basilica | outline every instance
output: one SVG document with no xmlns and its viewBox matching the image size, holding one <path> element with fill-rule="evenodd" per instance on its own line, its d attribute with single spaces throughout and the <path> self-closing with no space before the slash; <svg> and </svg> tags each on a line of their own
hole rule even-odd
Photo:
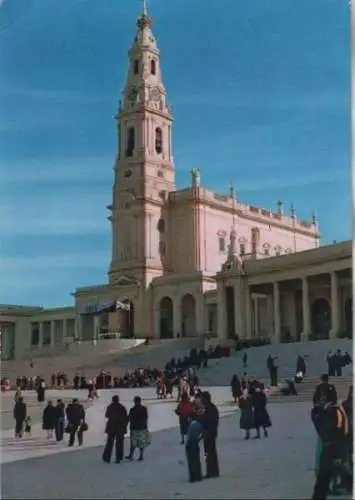
<svg viewBox="0 0 355 500">
<path fill-rule="evenodd" d="M 61 309 L 27 308 L 23 306 L 0 306 L 2 357 L 6 359 L 44 348 L 56 349 L 70 340 L 95 341 L 104 336 L 168 338 L 194 336 L 208 336 L 226 340 L 236 337 L 267 336 L 278 342 L 286 337 L 296 340 L 314 335 L 327 336 L 352 328 L 351 261 L 351 242 L 346 242 L 319 248 L 320 234 L 315 212 L 309 221 L 299 220 L 294 208 L 285 214 L 282 202 L 277 202 L 274 211 L 240 203 L 232 185 L 226 195 L 204 189 L 202 171 L 192 168 L 189 186 L 176 190 L 174 155 L 174 120 L 163 81 L 162 60 L 152 29 L 152 21 L 145 7 L 137 21 L 136 32 L 129 52 L 127 79 L 116 117 L 118 141 L 111 203 L 108 207 L 112 239 L 111 261 L 108 265 L 108 283 L 77 289 L 73 294 L 76 305 Z"/>
</svg>

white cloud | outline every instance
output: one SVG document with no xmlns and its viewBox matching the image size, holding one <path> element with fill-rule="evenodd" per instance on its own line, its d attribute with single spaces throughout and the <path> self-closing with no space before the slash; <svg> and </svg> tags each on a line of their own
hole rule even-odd
<svg viewBox="0 0 355 500">
<path fill-rule="evenodd" d="M 109 192 L 95 187 L 84 191 L 82 185 L 75 188 L 30 191 L 23 194 L 4 196 L 0 200 L 0 234 L 4 236 L 47 235 L 68 235 L 93 234 L 107 234 L 111 228 L 107 218 L 109 213 L 106 207 L 110 200 Z"/>
<path fill-rule="evenodd" d="M 71 158 L 64 158 L 53 160 L 52 158 L 36 161 L 21 161 L 15 162 L 11 161 L 11 168 L 6 163 L 0 164 L 0 181 L 3 186 L 7 184 L 24 184 L 33 183 L 37 184 L 43 182 L 49 183 L 66 182 L 80 182 L 84 181 L 101 182 L 106 178 L 109 182 L 114 179 L 113 167 L 115 161 L 114 153 L 110 156 L 105 157 Z"/>
<path fill-rule="evenodd" d="M 86 267 L 99 268 L 108 266 L 108 260 L 109 256 L 107 252 L 90 251 L 86 252 L 82 252 L 63 254 L 28 257 L 8 257 L 0 258 L 0 272 L 2 277 L 4 272 L 12 275 L 13 272 L 27 273 L 27 271 L 34 273 L 50 271 L 54 271 L 62 269 L 76 269 Z M 38 283 L 43 283 L 47 282 L 47 278 L 44 274 L 43 281 L 39 280 Z"/>
<path fill-rule="evenodd" d="M 342 171 L 336 172 L 326 172 L 322 174 L 314 174 L 299 176 L 289 176 L 285 177 L 282 175 L 276 178 L 264 177 L 259 174 L 257 179 L 251 179 L 244 181 L 240 181 L 236 180 L 235 187 L 236 185 L 236 192 L 248 192 L 281 190 L 287 188 L 298 188 L 314 186 L 321 184 L 330 184 L 334 182 L 346 180 L 348 177 L 350 181 L 350 172 Z M 229 186 L 226 185 L 219 187 L 218 192 L 227 192 Z"/>
</svg>

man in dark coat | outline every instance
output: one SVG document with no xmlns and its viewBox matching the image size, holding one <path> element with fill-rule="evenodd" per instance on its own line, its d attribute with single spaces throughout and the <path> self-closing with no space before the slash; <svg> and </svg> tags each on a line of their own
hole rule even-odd
<svg viewBox="0 0 355 500">
<path fill-rule="evenodd" d="M 327 496 L 332 478 L 340 474 L 342 462 L 345 460 L 347 452 L 347 443 L 349 431 L 349 425 L 348 418 L 342 406 L 338 406 L 336 400 L 334 401 L 333 393 L 328 393 L 327 398 L 323 406 L 314 407 L 312 411 L 312 419 L 319 437 L 323 444 L 317 476 L 312 498 L 314 500 L 323 499 L 327 498 Z"/>
<path fill-rule="evenodd" d="M 27 413 L 27 407 L 23 400 L 23 397 L 19 397 L 17 401 L 14 406 L 13 413 L 14 418 L 15 422 L 15 437 L 21 438 L 23 434 L 23 430 L 25 419 L 26 421 Z"/>
<path fill-rule="evenodd" d="M 61 399 L 58 399 L 55 408 L 55 433 L 56 441 L 60 442 L 61 441 L 63 440 L 64 434 L 65 408 L 65 405 Z"/>
<path fill-rule="evenodd" d="M 105 463 L 110 463 L 114 444 L 115 442 L 116 463 L 120 463 L 124 457 L 124 437 L 127 431 L 128 419 L 127 409 L 119 402 L 119 397 L 115 394 L 112 398 L 112 403 L 106 408 L 105 418 L 107 418 L 105 433 L 107 434 L 107 439 L 102 458 Z"/>
<path fill-rule="evenodd" d="M 78 399 L 74 397 L 72 403 L 68 404 L 66 410 L 66 414 L 68 422 L 69 440 L 68 446 L 71 447 L 74 445 L 75 437 L 77 435 L 79 447 L 83 445 L 83 433 L 82 426 L 85 422 L 85 411 L 83 405 L 79 403 Z"/>
<path fill-rule="evenodd" d="M 206 391 L 201 394 L 202 401 L 205 409 L 202 419 L 203 433 L 204 444 L 206 459 L 206 478 L 219 477 L 219 468 L 216 445 L 216 441 L 218 433 L 219 417 L 219 413 L 217 407 L 212 402 L 210 393 Z"/>
<path fill-rule="evenodd" d="M 313 397 L 313 402 L 314 406 L 319 407 L 324 406 L 327 402 L 336 403 L 337 399 L 337 393 L 334 385 L 329 383 L 329 378 L 327 374 L 323 374 L 321 377 L 321 383 L 316 386 L 315 391 Z"/>
</svg>

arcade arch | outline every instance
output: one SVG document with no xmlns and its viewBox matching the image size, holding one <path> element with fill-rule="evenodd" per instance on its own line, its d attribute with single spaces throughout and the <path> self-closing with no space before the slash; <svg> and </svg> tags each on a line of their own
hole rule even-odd
<svg viewBox="0 0 355 500">
<path fill-rule="evenodd" d="M 191 336 L 195 336 L 197 332 L 196 331 L 196 306 L 195 299 L 193 295 L 188 293 L 183 296 L 181 300 L 181 330 L 182 336 L 186 337 Z"/>
</svg>

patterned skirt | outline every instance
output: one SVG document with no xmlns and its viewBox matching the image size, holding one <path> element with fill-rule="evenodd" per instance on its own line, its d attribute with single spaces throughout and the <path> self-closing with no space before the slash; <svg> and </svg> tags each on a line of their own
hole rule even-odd
<svg viewBox="0 0 355 500">
<path fill-rule="evenodd" d="M 130 437 L 133 448 L 138 448 L 143 449 L 150 445 L 151 441 L 151 437 L 149 431 L 145 430 L 142 430 L 138 431 L 131 431 L 131 435 Z"/>
</svg>

